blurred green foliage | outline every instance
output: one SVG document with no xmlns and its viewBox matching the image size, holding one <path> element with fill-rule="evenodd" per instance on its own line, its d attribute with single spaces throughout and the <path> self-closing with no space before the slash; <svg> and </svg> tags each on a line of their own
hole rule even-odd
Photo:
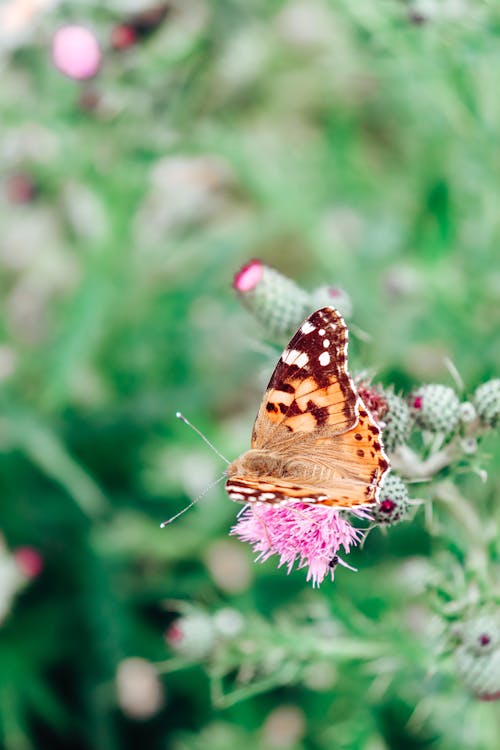
<svg viewBox="0 0 500 750">
<path fill-rule="evenodd" d="M 142 746 L 180 750 L 240 748 L 463 748 L 494 750 L 498 741 L 498 704 L 476 704 L 437 661 L 420 620 L 431 620 L 416 571 L 434 546 L 420 516 L 384 537 L 374 532 L 354 559 L 361 572 L 339 571 L 335 583 L 311 592 L 301 571 L 288 576 L 271 563 L 252 565 L 250 550 L 225 538 L 237 510 L 219 488 L 167 531 L 158 527 L 221 473 L 224 467 L 173 415 L 180 408 L 231 458 L 247 447 L 254 413 L 275 357 L 258 342 L 263 338 L 229 288 L 233 274 L 248 257 L 258 256 L 307 287 L 329 282 L 347 288 L 354 302 L 354 323 L 372 339 L 353 338 L 352 366 L 376 368 L 379 379 L 405 389 L 420 381 L 451 381 L 444 359 L 451 358 L 469 391 L 498 372 L 500 192 L 499 8 L 492 2 L 442 0 L 419 6 L 400 2 L 188 0 L 171 3 L 164 21 L 126 50 L 112 49 L 112 31 L 143 3 L 115 0 L 106 4 L 63 2 L 21 14 L 19 23 L 0 29 L 0 153 L 2 176 L 0 256 L 0 526 L 9 549 L 30 544 L 44 556 L 44 572 L 20 593 L 0 628 L 0 745 L 8 750 L 67 747 L 106 750 Z M 209 679 L 200 667 L 164 674 L 157 709 L 136 716 L 117 686 L 117 669 L 131 656 L 162 663 L 170 654 L 163 635 L 178 611 L 178 600 L 212 611 L 229 606 L 279 640 L 289 619 L 300 635 L 300 613 L 315 607 L 359 642 L 393 642 L 394 651 L 369 666 L 353 658 L 337 661 L 330 677 L 274 687 L 225 709 L 211 705 Z M 51 65 L 50 42 L 56 28 L 71 21 L 93 27 L 105 52 L 101 72 L 81 84 L 66 78 Z M 497 519 L 498 476 L 493 469 L 488 486 L 468 479 L 469 492 L 484 499 Z M 11 180 L 21 174 L 33 187 L 21 201 Z M 499 459 L 498 441 L 491 437 L 486 448 Z"/>
</svg>

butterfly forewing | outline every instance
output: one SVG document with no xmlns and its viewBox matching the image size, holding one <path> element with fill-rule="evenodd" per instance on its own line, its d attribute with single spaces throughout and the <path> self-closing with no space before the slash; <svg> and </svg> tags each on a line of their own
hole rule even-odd
<svg viewBox="0 0 500 750">
<path fill-rule="evenodd" d="M 299 329 L 281 356 L 269 383 L 255 423 L 252 439 L 252 448 L 268 447 L 285 432 L 292 433 L 303 431 L 307 432 L 328 425 L 330 434 L 339 434 L 351 428 L 357 421 L 357 394 L 347 370 L 347 350 L 348 338 L 347 329 L 341 315 L 332 308 L 324 308 L 312 314 Z"/>
</svg>

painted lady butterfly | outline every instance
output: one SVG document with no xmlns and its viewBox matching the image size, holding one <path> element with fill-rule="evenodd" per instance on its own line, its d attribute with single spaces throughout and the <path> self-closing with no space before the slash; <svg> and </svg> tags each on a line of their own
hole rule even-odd
<svg viewBox="0 0 500 750">
<path fill-rule="evenodd" d="M 281 356 L 269 383 L 253 428 L 251 449 L 228 466 L 226 488 L 231 499 L 246 503 L 259 502 L 279 504 L 297 500 L 301 502 L 335 507 L 339 509 L 373 505 L 377 502 L 379 489 L 389 465 L 381 443 L 380 430 L 359 396 L 347 370 L 348 331 L 341 315 L 330 306 L 315 312 L 305 321 Z"/>
</svg>

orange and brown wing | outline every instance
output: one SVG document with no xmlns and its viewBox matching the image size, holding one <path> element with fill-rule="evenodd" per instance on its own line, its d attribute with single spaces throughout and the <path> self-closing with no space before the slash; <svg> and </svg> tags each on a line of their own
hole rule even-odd
<svg viewBox="0 0 500 750">
<path fill-rule="evenodd" d="M 272 448 L 273 444 L 282 440 L 284 433 L 308 432 L 327 427 L 329 434 L 340 434 L 352 428 L 357 423 L 357 394 L 347 370 L 348 331 L 341 316 L 334 308 L 326 307 L 312 314 L 303 324 L 284 351 L 272 376 L 256 419 L 252 436 L 252 448 Z"/>
<path fill-rule="evenodd" d="M 308 455 L 308 459 L 315 465 L 328 466 L 331 470 L 330 475 L 325 471 L 324 481 L 320 480 L 321 488 L 328 497 L 320 502 L 325 505 L 350 508 L 354 506 L 373 505 L 378 501 L 379 489 L 390 466 L 382 444 L 380 429 L 360 399 L 359 404 L 359 419 L 357 425 L 349 431 L 331 438 L 319 438 L 316 445 Z"/>
<path fill-rule="evenodd" d="M 265 502 L 271 504 L 279 504 L 293 501 L 330 506 L 340 509 L 374 505 L 377 501 L 380 488 L 389 466 L 380 438 L 380 430 L 360 399 L 359 401 L 359 420 L 355 427 L 339 435 L 316 437 L 297 442 L 293 441 L 287 442 L 280 453 L 286 461 L 286 471 L 279 477 L 231 476 L 227 483 L 227 489 L 232 499 L 242 502 Z"/>
</svg>

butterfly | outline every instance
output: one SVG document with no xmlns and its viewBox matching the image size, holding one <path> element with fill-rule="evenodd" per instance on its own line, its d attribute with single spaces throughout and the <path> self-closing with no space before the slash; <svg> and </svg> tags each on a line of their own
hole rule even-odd
<svg viewBox="0 0 500 750">
<path fill-rule="evenodd" d="M 282 504 L 295 501 L 344 509 L 374 505 L 378 500 L 379 490 L 389 466 L 381 441 L 381 431 L 358 394 L 347 368 L 348 330 L 340 313 L 331 307 L 324 307 L 308 317 L 296 333 L 281 356 L 270 380 L 254 424 L 250 449 L 228 466 L 226 490 L 232 500 L 248 503 Z"/>
</svg>

